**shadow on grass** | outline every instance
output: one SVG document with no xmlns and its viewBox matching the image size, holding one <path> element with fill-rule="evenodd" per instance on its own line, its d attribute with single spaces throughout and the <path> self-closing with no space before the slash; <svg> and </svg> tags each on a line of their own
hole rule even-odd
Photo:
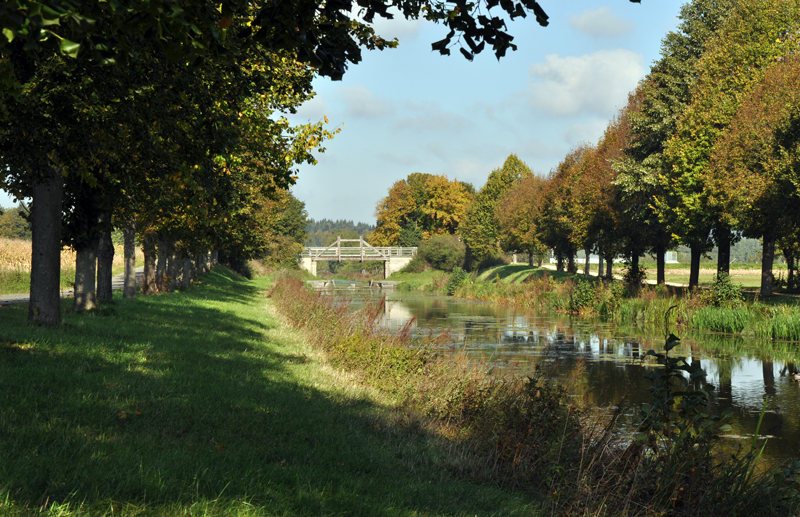
<svg viewBox="0 0 800 517">
<path fill-rule="evenodd" d="M 539 278 L 545 275 L 545 274 L 557 280 L 561 280 L 575 276 L 562 271 L 555 271 L 534 266 L 530 266 L 521 264 L 498 266 L 484 271 L 479 274 L 478 278 L 484 281 L 491 281 L 499 279 L 508 283 L 514 282 L 515 283 L 522 282 L 530 278 Z"/>
<path fill-rule="evenodd" d="M 309 360 L 288 343 L 259 305 L 264 291 L 219 267 L 202 279 L 203 287 L 169 295 L 115 300 L 102 310 L 64 316 L 64 325 L 55 329 L 26 326 L 27 306 L 4 308 L 0 339 L 0 506 L 34 509 L 55 504 L 85 505 L 91 513 L 104 514 L 117 506 L 132 513 L 185 515 L 192 504 L 211 504 L 219 514 L 248 509 L 248 515 L 353 515 L 504 514 L 511 494 L 491 487 L 479 487 L 454 478 L 427 455 L 433 455 L 420 431 L 387 430 L 372 402 L 319 390 L 311 380 Z M 525 503 L 511 503 L 518 515 Z"/>
</svg>

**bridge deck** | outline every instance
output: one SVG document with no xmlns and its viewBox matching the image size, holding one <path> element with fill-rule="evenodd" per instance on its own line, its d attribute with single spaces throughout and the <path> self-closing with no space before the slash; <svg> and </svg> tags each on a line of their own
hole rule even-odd
<svg viewBox="0 0 800 517">
<path fill-rule="evenodd" d="M 310 258 L 313 260 L 331 261 L 350 260 L 380 260 L 384 261 L 400 257 L 414 257 L 417 248 L 406 247 L 306 247 L 300 256 Z"/>
</svg>

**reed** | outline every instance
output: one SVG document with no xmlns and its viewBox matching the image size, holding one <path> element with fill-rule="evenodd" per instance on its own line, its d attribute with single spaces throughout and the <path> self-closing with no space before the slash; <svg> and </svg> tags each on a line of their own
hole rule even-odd
<svg viewBox="0 0 800 517">
<path fill-rule="evenodd" d="M 709 306 L 698 309 L 691 314 L 690 319 L 690 325 L 698 330 L 729 333 L 741 333 L 753 321 L 756 316 L 751 309 L 744 307 L 733 308 Z"/>
<path fill-rule="evenodd" d="M 646 442 L 620 441 L 613 418 L 605 425 L 596 425 L 583 410 L 567 400 L 563 387 L 541 370 L 528 378 L 492 378 L 485 365 L 471 363 L 462 355 L 443 346 L 447 336 L 411 342 L 409 326 L 392 337 L 379 327 L 384 301 L 351 313 L 344 304 L 309 290 L 294 278 L 279 278 L 270 294 L 283 316 L 302 331 L 331 361 L 373 388 L 398 396 L 401 420 L 432 431 L 450 442 L 448 454 L 438 460 L 449 469 L 477 481 L 510 486 L 532 493 L 549 495 L 551 514 L 571 516 L 586 515 L 784 515 L 800 501 L 797 480 L 800 462 L 760 474 L 755 471 L 759 456 L 750 453 L 733 456 L 721 453 L 714 445 L 719 419 L 694 410 L 687 412 L 677 399 L 687 394 L 671 387 L 683 378 L 684 358 L 669 359 L 667 353 L 659 356 L 664 369 L 654 369 L 654 403 L 640 409 L 651 416 L 653 407 L 663 408 L 665 417 L 648 419 Z M 646 314 L 644 300 L 641 306 L 630 305 L 630 314 Z M 494 293 L 521 294 L 498 285 Z M 670 322 L 675 309 L 672 304 L 663 312 Z M 660 304 L 650 317 L 664 310 Z M 675 301 L 665 298 L 663 306 Z"/>
<path fill-rule="evenodd" d="M 776 340 L 800 341 L 800 313 L 797 308 L 783 307 L 771 307 L 766 310 L 768 317 L 759 319 L 753 327 L 753 332 L 756 336 Z"/>
<path fill-rule="evenodd" d="M 549 489 L 564 482 L 560 461 L 567 454 L 573 455 L 579 444 L 578 410 L 566 403 L 566 391 L 543 373 L 524 379 L 517 378 L 495 379 L 488 375 L 488 365 L 475 364 L 442 345 L 448 338 L 447 334 L 412 343 L 410 339 L 412 321 L 398 333 L 392 334 L 378 326 L 385 302 L 369 305 L 356 312 L 350 312 L 345 305 L 307 289 L 295 278 L 284 276 L 278 279 L 270 295 L 283 315 L 294 326 L 302 330 L 312 344 L 322 350 L 333 364 L 348 371 L 373 387 L 396 396 L 408 411 L 432 419 L 437 432 L 452 442 L 452 456 L 447 462 L 460 473 L 492 482 Z"/>
</svg>

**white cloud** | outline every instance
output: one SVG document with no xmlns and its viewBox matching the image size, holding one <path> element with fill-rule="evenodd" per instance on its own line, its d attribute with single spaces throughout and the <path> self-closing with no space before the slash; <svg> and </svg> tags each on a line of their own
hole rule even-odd
<svg viewBox="0 0 800 517">
<path fill-rule="evenodd" d="M 529 101 L 533 108 L 556 116 L 567 116 L 589 114 L 608 116 L 625 104 L 629 92 L 633 90 L 645 72 L 642 56 L 627 49 L 603 50 L 577 57 L 561 57 L 556 54 L 547 55 L 544 62 L 532 65 L 529 69 L 529 74 L 538 80 L 531 85 Z"/>
<path fill-rule="evenodd" d="M 584 142 L 594 144 L 600 139 L 609 122 L 608 120 L 595 118 L 587 121 L 574 124 L 568 127 L 564 132 L 562 136 L 564 142 L 572 146 L 579 144 Z"/>
<path fill-rule="evenodd" d="M 385 19 L 375 16 L 373 25 L 375 32 L 386 40 L 390 40 L 396 38 L 401 44 L 415 40 L 424 26 L 425 21 L 420 19 L 414 20 L 407 20 L 399 13 L 393 9 L 389 10 L 394 14 L 394 18 L 390 20 Z"/>
<path fill-rule="evenodd" d="M 443 110 L 437 103 L 428 103 L 422 104 L 407 102 L 405 105 L 405 111 L 409 114 L 402 118 L 395 123 L 395 129 L 409 129 L 415 131 L 447 131 L 451 132 L 458 131 L 464 128 L 468 125 L 468 120 L 461 115 Z"/>
<path fill-rule="evenodd" d="M 597 38 L 621 36 L 631 33 L 635 27 L 633 23 L 613 15 L 607 7 L 602 7 L 595 10 L 588 10 L 576 15 L 571 16 L 568 22 L 570 26 L 591 37 Z"/>
<path fill-rule="evenodd" d="M 297 113 L 293 115 L 287 115 L 290 119 L 293 118 L 305 121 L 318 121 L 323 119 L 325 115 L 329 114 L 329 109 L 324 99 L 321 95 L 317 94 L 311 100 L 304 103 L 297 109 Z"/>
<path fill-rule="evenodd" d="M 417 155 L 405 154 L 407 155 L 398 154 L 391 152 L 380 152 L 378 155 L 381 160 L 403 166 L 411 166 L 420 163 L 419 157 Z"/>
<path fill-rule="evenodd" d="M 423 147 L 434 156 L 442 160 L 447 160 L 449 157 L 449 153 L 447 147 L 437 142 L 427 142 Z"/>
<path fill-rule="evenodd" d="M 342 86 L 336 90 L 336 95 L 339 101 L 345 105 L 345 115 L 358 118 L 378 118 L 394 114 L 394 108 L 390 101 L 386 99 L 380 98 L 367 88 L 359 85 L 353 86 Z"/>
<path fill-rule="evenodd" d="M 350 17 L 364 23 L 372 26 L 376 34 L 387 40 L 391 40 L 397 38 L 400 43 L 409 42 L 415 40 L 426 23 L 424 19 L 406 19 L 399 10 L 392 7 L 388 9 L 388 12 L 393 15 L 393 19 L 386 19 L 376 14 L 371 24 L 364 21 L 363 14 L 366 14 L 366 10 L 355 4 L 350 12 Z"/>
<path fill-rule="evenodd" d="M 529 139 L 518 142 L 514 147 L 514 151 L 524 160 L 527 158 L 533 159 L 556 158 L 562 156 L 564 152 L 562 145 L 547 142 L 537 139 Z"/>
</svg>

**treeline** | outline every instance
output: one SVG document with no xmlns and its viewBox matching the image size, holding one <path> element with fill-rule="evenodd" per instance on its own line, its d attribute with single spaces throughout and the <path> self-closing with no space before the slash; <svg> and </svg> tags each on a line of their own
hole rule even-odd
<svg viewBox="0 0 800 517">
<path fill-rule="evenodd" d="M 627 105 L 610 121 L 598 143 L 575 146 L 546 178 L 537 177 L 512 154 L 501 169 L 492 172 L 485 186 L 471 199 L 465 196 L 443 210 L 459 221 L 457 228 L 438 224 L 441 216 L 430 200 L 406 194 L 415 192 L 411 179 L 396 183 L 389 196 L 379 204 L 377 230 L 400 244 L 400 236 L 420 227 L 417 221 L 438 214 L 421 236 L 445 231 L 459 235 L 467 245 L 468 263 L 476 266 L 502 251 L 525 251 L 534 256 L 552 248 L 560 267 L 576 271 L 574 256 L 579 249 L 605 257 L 626 256 L 629 266 L 628 281 L 641 281 L 639 257 L 648 254 L 657 256 L 657 282 L 664 283 L 664 253 L 681 245 L 691 248 L 690 287 L 698 286 L 700 260 L 716 246 L 718 273 L 729 271 L 732 244 L 743 236 L 762 240 L 762 296 L 773 294 L 772 268 L 777 250 L 787 259 L 789 288 L 795 287 L 800 235 L 800 59 L 795 55 L 800 45 L 800 0 L 692 0 L 681 9 L 679 28 L 663 38 L 661 57 L 629 96 Z"/>
<path fill-rule="evenodd" d="M 530 168 L 515 155 L 510 155 L 501 167 L 491 172 L 485 185 L 477 193 L 471 184 L 449 179 L 445 176 L 419 173 L 412 173 L 405 179 L 397 182 L 390 188 L 388 196 L 382 199 L 376 207 L 377 224 L 374 230 L 367 238 L 371 244 L 383 246 L 415 246 L 435 240 L 437 247 L 457 248 L 457 241 L 438 238 L 442 236 L 455 235 L 467 246 L 464 259 L 467 268 L 476 269 L 501 261 L 504 250 L 518 249 L 529 253 L 531 257 L 538 255 L 540 260 L 547 248 L 537 242 L 531 243 L 517 239 L 508 232 L 512 219 L 524 218 L 524 214 L 502 202 L 503 196 L 516 185 L 522 186 L 537 180 Z"/>
<path fill-rule="evenodd" d="M 31 233 L 30 225 L 26 217 L 28 209 L 25 205 L 21 205 L 11 208 L 6 208 L 0 207 L 0 238 L 30 240 L 32 234 Z"/>
<path fill-rule="evenodd" d="M 365 237 L 374 229 L 373 225 L 361 222 L 355 223 L 351 220 L 337 220 L 323 219 L 316 221 L 310 218 L 306 226 L 306 235 L 305 244 L 308 246 L 317 247 L 328 246 L 339 237 L 346 239 L 356 239 L 360 237 Z"/>
</svg>

